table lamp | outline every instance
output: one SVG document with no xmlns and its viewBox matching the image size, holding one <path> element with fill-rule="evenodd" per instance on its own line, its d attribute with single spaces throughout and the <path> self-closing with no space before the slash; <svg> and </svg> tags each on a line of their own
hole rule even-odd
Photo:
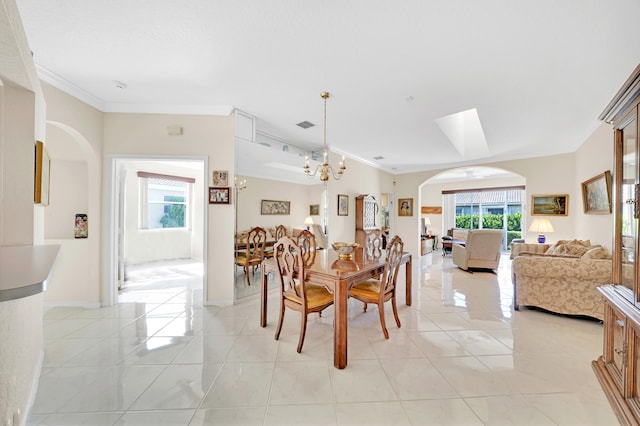
<svg viewBox="0 0 640 426">
<path fill-rule="evenodd" d="M 309 232 L 311 225 L 313 225 L 313 220 L 311 216 L 307 216 L 304 221 L 305 226 L 306 224 L 306 228 Z"/>
<path fill-rule="evenodd" d="M 424 230 L 424 234 L 428 234 L 427 231 L 427 225 L 431 225 L 432 224 L 429 218 L 427 217 L 426 217 L 422 218 L 422 219 Z"/>
<path fill-rule="evenodd" d="M 550 233 L 555 231 L 549 219 L 545 218 L 535 218 L 529 228 L 529 231 L 536 232 L 538 233 L 538 242 L 542 244 L 546 241 L 545 233 Z"/>
</svg>

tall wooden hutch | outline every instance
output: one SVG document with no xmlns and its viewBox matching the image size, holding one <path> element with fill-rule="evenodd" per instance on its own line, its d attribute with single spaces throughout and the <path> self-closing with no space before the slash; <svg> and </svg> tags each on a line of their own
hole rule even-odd
<svg viewBox="0 0 640 426">
<path fill-rule="evenodd" d="M 614 220 L 613 257 L 613 283 L 598 288 L 605 300 L 603 354 L 591 364 L 618 418 L 622 424 L 640 424 L 640 271 L 638 261 L 638 220 L 640 213 L 640 141 L 638 137 L 640 126 L 640 66 L 638 66 L 601 115 L 600 119 L 614 126 L 613 216 Z"/>
<path fill-rule="evenodd" d="M 355 233 L 356 241 L 354 241 L 364 247 L 365 241 L 366 232 L 377 228 L 376 221 L 376 215 L 379 208 L 374 195 L 364 194 L 356 197 L 356 231 Z"/>
</svg>

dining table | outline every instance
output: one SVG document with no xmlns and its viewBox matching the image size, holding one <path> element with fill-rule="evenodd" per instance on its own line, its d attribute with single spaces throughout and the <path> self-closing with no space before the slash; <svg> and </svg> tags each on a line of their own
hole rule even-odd
<svg viewBox="0 0 640 426">
<path fill-rule="evenodd" d="M 354 285 L 378 276 L 383 272 L 385 264 L 385 252 L 377 257 L 370 255 L 364 248 L 360 247 L 355 250 L 350 259 L 339 258 L 338 253 L 330 249 L 317 251 L 313 264 L 306 267 L 305 271 L 307 282 L 325 287 L 334 297 L 335 320 L 334 329 L 334 368 L 343 369 L 347 366 L 347 339 L 348 317 L 347 309 L 349 289 Z M 260 309 L 260 327 L 267 327 L 267 310 L 268 278 L 270 273 L 278 276 L 277 262 L 275 258 L 264 259 L 261 265 L 262 277 Z M 412 272 L 412 257 L 410 252 L 403 252 L 401 262 L 405 267 L 406 305 L 411 306 Z"/>
</svg>

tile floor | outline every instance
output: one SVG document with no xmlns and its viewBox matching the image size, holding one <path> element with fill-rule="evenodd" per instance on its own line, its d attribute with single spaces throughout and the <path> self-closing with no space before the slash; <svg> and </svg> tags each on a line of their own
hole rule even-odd
<svg viewBox="0 0 640 426">
<path fill-rule="evenodd" d="M 266 329 L 259 327 L 259 296 L 248 296 L 230 307 L 202 306 L 201 274 L 197 266 L 161 279 L 150 277 L 146 286 L 131 286 L 122 293 L 119 305 L 102 309 L 54 308 L 45 313 L 46 354 L 36 398 L 29 421 L 30 425 L 495 425 L 611 425 L 618 424 L 589 365 L 599 354 L 602 342 L 602 325 L 595 321 L 562 317 L 524 308 L 514 313 L 508 256 L 503 257 L 498 274 L 484 273 L 467 274 L 436 252 L 414 261 L 414 302 L 412 307 L 404 306 L 404 291 L 400 295 L 401 329 L 389 321 L 390 340 L 383 339 L 375 306 L 363 313 L 359 302 L 349 301 L 349 366 L 342 371 L 332 367 L 332 307 L 321 318 L 311 315 L 302 354 L 296 353 L 299 316 L 288 310 L 279 342 L 273 338 L 277 317 L 276 289 L 269 297 L 269 323 Z"/>
</svg>

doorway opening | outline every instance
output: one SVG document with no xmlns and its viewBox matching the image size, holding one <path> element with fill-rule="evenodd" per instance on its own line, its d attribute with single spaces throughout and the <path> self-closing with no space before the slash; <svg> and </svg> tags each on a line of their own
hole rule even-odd
<svg viewBox="0 0 640 426">
<path fill-rule="evenodd" d="M 124 302 L 135 302 L 145 299 L 163 297 L 165 301 L 186 291 L 202 305 L 205 298 L 206 247 L 205 242 L 206 229 L 205 216 L 206 199 L 199 195 L 205 193 L 207 164 L 206 159 L 201 157 L 129 156 L 111 157 L 107 170 L 110 186 L 107 217 L 108 231 L 108 244 L 103 302 L 106 306 Z"/>
</svg>

